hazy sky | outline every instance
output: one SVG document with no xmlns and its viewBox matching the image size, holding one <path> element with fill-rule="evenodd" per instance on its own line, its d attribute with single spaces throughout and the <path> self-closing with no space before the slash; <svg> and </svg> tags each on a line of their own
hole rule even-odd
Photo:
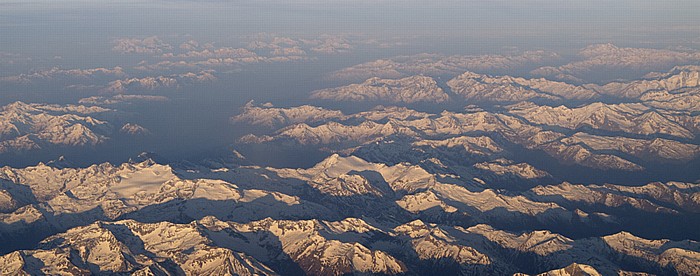
<svg viewBox="0 0 700 276">
<path fill-rule="evenodd" d="M 565 41 L 569 43 L 584 43 L 597 41 L 637 43 L 698 43 L 700 35 L 700 17 L 696 15 L 700 8 L 700 1 L 555 1 L 550 0 L 458 1 L 371 1 L 367 0 L 319 1 L 240 1 L 0 1 L 0 47 L 3 51 L 50 55 L 69 55 L 73 52 L 99 54 L 103 44 L 116 37 L 157 35 L 161 36 L 190 35 L 201 39 L 224 43 L 235 42 L 240 35 L 268 32 L 292 34 L 351 33 L 368 34 L 381 37 L 394 36 L 422 36 L 468 40 L 498 40 L 519 46 L 558 46 Z"/>
</svg>

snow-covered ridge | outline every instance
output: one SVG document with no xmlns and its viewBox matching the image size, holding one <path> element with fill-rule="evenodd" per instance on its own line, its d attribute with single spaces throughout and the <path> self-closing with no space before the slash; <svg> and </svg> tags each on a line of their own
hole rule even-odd
<svg viewBox="0 0 700 276">
<path fill-rule="evenodd" d="M 667 183 L 650 183 L 643 186 L 635 187 L 608 184 L 604 185 L 576 185 L 565 182 L 561 184 L 535 187 L 528 192 L 530 198 L 543 201 L 554 201 L 564 205 L 571 203 L 591 205 L 599 204 L 610 207 L 617 207 L 626 206 L 652 213 L 668 213 L 672 214 L 685 211 L 695 213 L 700 212 L 700 184 L 671 182 Z"/>
<path fill-rule="evenodd" d="M 700 67 L 696 66 L 684 66 L 680 67 L 676 67 L 668 72 L 664 73 L 648 74 L 649 77 L 654 76 L 655 78 L 625 82 L 614 82 L 606 84 L 602 86 L 592 85 L 586 86 L 601 93 L 622 98 L 630 98 L 634 99 L 642 97 L 645 94 L 657 91 L 664 91 L 673 92 L 685 88 L 697 88 L 700 84 Z"/>
<path fill-rule="evenodd" d="M 270 105 L 256 106 L 251 100 L 243 108 L 242 113 L 231 118 L 232 121 L 238 123 L 245 123 L 251 125 L 271 127 L 280 127 L 292 124 L 306 122 L 306 123 L 323 122 L 335 119 L 343 119 L 347 117 L 341 112 L 334 110 L 329 110 L 319 107 L 307 105 L 290 108 L 277 108 Z"/>
<path fill-rule="evenodd" d="M 572 129 L 579 129 L 585 127 L 615 132 L 622 132 L 640 135 L 650 135 L 659 134 L 691 139 L 695 136 L 695 130 L 684 127 L 684 121 L 695 121 L 697 116 L 685 115 L 680 115 L 655 110 L 641 104 L 606 104 L 598 102 L 579 107 L 571 108 L 564 106 L 553 107 L 549 106 L 539 106 L 529 103 L 515 105 L 510 107 L 510 113 L 521 117 L 531 123 L 539 125 L 547 125 Z"/>
<path fill-rule="evenodd" d="M 149 135 L 150 131 L 142 126 L 131 122 L 124 122 L 126 114 L 117 110 L 96 105 L 48 104 L 16 102 L 2 107 L 0 111 L 0 154 L 11 152 L 23 152 L 43 149 L 48 151 L 59 147 L 86 147 L 99 145 L 105 143 L 114 138 L 132 138 L 136 136 Z M 122 101 L 143 100 L 164 100 L 160 97 L 153 96 L 126 95 L 112 97 L 104 104 L 111 104 Z M 99 97 L 92 99 L 96 101 L 103 98 Z"/>
<path fill-rule="evenodd" d="M 580 86 L 576 86 L 562 82 L 551 81 L 543 78 L 533 79 L 529 79 L 507 76 L 493 76 L 466 72 L 452 79 L 447 83 L 454 93 L 463 97 L 468 101 L 505 103 L 539 99 L 557 102 L 561 102 L 565 100 L 587 100 L 598 97 L 598 92 Z"/>
<path fill-rule="evenodd" d="M 148 135 L 152 133 L 147 129 L 137 124 L 133 123 L 125 123 L 120 129 L 120 133 L 122 133 L 132 135 Z"/>
<path fill-rule="evenodd" d="M 106 93 L 111 93 L 118 94 L 133 90 L 155 90 L 167 88 L 178 88 L 184 85 L 190 85 L 200 83 L 204 83 L 213 81 L 217 79 L 213 74 L 213 70 L 203 70 L 195 73 L 191 72 L 186 73 L 160 76 L 150 76 L 139 78 L 128 78 L 115 80 L 109 83 L 99 91 Z"/>
<path fill-rule="evenodd" d="M 424 118 L 432 115 L 403 107 L 389 106 L 377 106 L 370 110 L 347 115 L 340 111 L 336 110 L 331 110 L 320 107 L 307 105 L 285 108 L 274 107 L 271 103 L 257 105 L 251 101 L 244 106 L 241 113 L 230 118 L 233 123 L 244 123 L 249 125 L 279 128 L 295 124 L 303 123 L 308 124 L 320 124 L 332 121 L 365 120 L 381 121 L 391 119 L 397 119 L 404 120 L 412 118 Z"/>
<path fill-rule="evenodd" d="M 389 79 L 371 78 L 361 83 L 341 87 L 324 89 L 312 92 L 311 99 L 319 99 L 339 101 L 381 101 L 395 103 L 408 103 L 425 102 L 440 103 L 449 100 L 449 96 L 438 86 L 435 80 L 430 77 L 424 76 L 413 76 L 400 79 Z"/>
<path fill-rule="evenodd" d="M 161 102 L 170 100 L 166 96 L 148 95 L 122 94 L 118 94 L 113 96 L 93 96 L 80 99 L 79 102 L 80 104 L 99 105 L 112 105 L 121 103 L 142 102 Z"/>
<path fill-rule="evenodd" d="M 483 162 L 475 164 L 474 167 L 478 169 L 494 173 L 494 174 L 503 176 L 504 175 L 513 175 L 517 176 L 521 179 L 534 179 L 550 177 L 552 176 L 548 173 L 538 169 L 531 165 L 526 163 L 520 163 L 514 164 L 513 161 L 505 159 L 497 159 L 492 162 Z"/>
<path fill-rule="evenodd" d="M 404 164 L 398 164 L 394 166 L 388 166 L 384 164 L 371 163 L 354 156 L 342 157 L 336 153 L 309 169 L 270 169 L 282 177 L 299 179 L 306 181 L 313 187 L 336 196 L 364 194 L 370 193 L 379 195 L 387 193 L 387 188 L 394 192 L 411 192 L 431 186 L 436 183 L 435 176 L 427 172 L 419 166 Z M 389 186 L 386 188 L 376 185 L 372 185 L 369 180 L 361 175 L 352 174 L 367 171 L 377 172 Z M 370 181 L 376 182 L 376 178 Z"/>
<path fill-rule="evenodd" d="M 248 255 L 228 249 L 215 246 L 212 241 L 205 236 L 196 224 L 174 224 L 165 222 L 150 224 L 145 224 L 130 220 L 111 223 L 98 222 L 85 226 L 71 229 L 64 233 L 49 237 L 40 244 L 38 249 L 17 251 L 1 257 L 0 262 L 4 274 L 38 273 L 47 274 L 92 274 L 115 273 L 132 273 L 136 275 L 150 275 L 164 273 L 173 273 L 177 271 L 195 275 L 277 275 L 271 269 Z"/>
<path fill-rule="evenodd" d="M 700 153 L 700 146 L 691 144 L 687 144 L 671 140 L 659 138 L 655 138 L 650 140 L 626 138 L 624 137 L 597 136 L 579 132 L 571 136 L 563 139 L 562 138 L 561 142 L 568 145 L 581 144 L 593 150 L 614 150 L 635 156 L 636 157 L 648 160 L 656 160 L 661 159 L 682 161 L 697 158 Z"/>
<path fill-rule="evenodd" d="M 58 145 L 73 146 L 94 145 L 104 142 L 112 131 L 113 127 L 110 123 L 91 117 L 96 114 L 108 112 L 112 110 L 94 106 L 90 107 L 81 105 L 68 105 L 64 106 L 56 105 L 29 104 L 21 102 L 16 102 L 3 107 L 0 113 L 0 152 L 19 151 L 39 148 L 46 145 Z"/>
<path fill-rule="evenodd" d="M 468 246 L 469 242 L 464 240 L 460 240 L 459 237 L 452 236 L 448 227 L 444 227 L 433 224 L 427 224 L 420 220 L 416 220 L 411 222 L 395 227 L 392 234 L 402 239 L 406 240 L 407 246 L 412 247 L 415 252 L 417 258 L 421 260 L 432 260 L 437 262 L 441 259 L 448 259 L 465 266 L 474 265 L 492 265 L 492 261 L 489 256 L 473 248 Z"/>
<path fill-rule="evenodd" d="M 340 234 L 347 232 L 364 233 L 369 225 L 360 220 L 345 220 L 337 223 L 321 222 L 316 220 L 304 221 L 285 221 L 266 219 L 245 224 L 229 223 L 208 220 L 201 223 L 206 227 L 214 232 L 218 238 L 224 233 L 231 231 L 238 232 L 239 236 L 230 236 L 228 243 L 236 247 L 245 248 L 255 252 L 254 256 L 264 262 L 291 261 L 299 265 L 305 273 L 317 275 L 341 275 L 347 273 L 364 273 L 397 274 L 407 272 L 405 264 L 386 252 L 370 249 L 358 242 L 344 242 L 326 237 L 330 234 Z"/>
</svg>

